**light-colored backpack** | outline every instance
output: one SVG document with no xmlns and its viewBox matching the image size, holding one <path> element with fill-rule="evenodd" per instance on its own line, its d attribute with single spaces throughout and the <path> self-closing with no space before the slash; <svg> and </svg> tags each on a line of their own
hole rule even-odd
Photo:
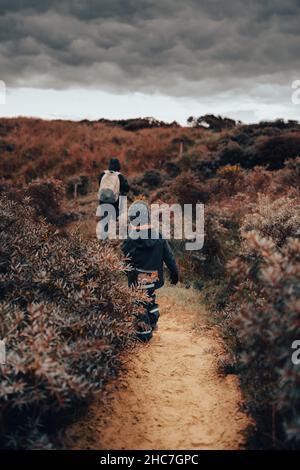
<svg viewBox="0 0 300 470">
<path fill-rule="evenodd" d="M 118 201 L 120 193 L 120 187 L 119 172 L 112 171 L 106 170 L 101 180 L 98 196 L 101 203 L 105 203 L 112 204 Z"/>
</svg>

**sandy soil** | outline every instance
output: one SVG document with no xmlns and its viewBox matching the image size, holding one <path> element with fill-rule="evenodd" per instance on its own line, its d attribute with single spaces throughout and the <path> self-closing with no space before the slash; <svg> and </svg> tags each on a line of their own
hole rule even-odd
<svg viewBox="0 0 300 470">
<path fill-rule="evenodd" d="M 237 449 L 243 446 L 244 439 L 241 433 L 249 423 L 245 415 L 239 411 L 239 404 L 242 400 L 237 379 L 234 375 L 223 376 L 218 373 L 218 360 L 224 353 L 223 344 L 215 329 L 208 326 L 207 313 L 201 306 L 198 293 L 191 289 L 165 287 L 159 294 L 159 300 L 161 315 L 158 328 L 149 344 L 139 345 L 131 355 L 126 358 L 127 371 L 120 380 L 118 388 L 112 395 L 111 401 L 104 407 L 99 401 L 92 404 L 86 417 L 71 427 L 70 434 L 74 440 L 74 449 L 189 449 Z"/>
</svg>

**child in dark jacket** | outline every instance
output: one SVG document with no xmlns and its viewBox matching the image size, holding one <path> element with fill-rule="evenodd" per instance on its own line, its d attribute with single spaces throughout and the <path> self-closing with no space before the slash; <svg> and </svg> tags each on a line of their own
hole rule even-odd
<svg viewBox="0 0 300 470">
<path fill-rule="evenodd" d="M 130 223 L 128 233 L 128 237 L 123 244 L 123 252 L 128 259 L 131 266 L 132 270 L 128 272 L 128 286 L 135 285 L 147 292 L 149 300 L 145 306 L 145 313 L 143 317 L 144 323 L 149 325 L 148 333 L 143 335 L 149 340 L 152 335 L 152 330 L 156 325 L 159 315 L 159 311 L 155 295 L 155 290 L 163 286 L 164 282 L 164 263 L 169 269 L 171 284 L 178 284 L 179 276 L 175 258 L 167 240 L 163 238 L 161 234 L 153 231 L 150 222 L 149 210 L 147 204 L 143 202 L 136 202 L 130 207 L 129 216 Z M 147 214 L 146 219 L 140 222 L 136 224 L 136 214 L 139 214 L 139 208 L 145 209 L 147 207 Z M 143 340 L 142 334 L 139 335 Z M 139 236 L 137 237 L 137 228 Z"/>
</svg>

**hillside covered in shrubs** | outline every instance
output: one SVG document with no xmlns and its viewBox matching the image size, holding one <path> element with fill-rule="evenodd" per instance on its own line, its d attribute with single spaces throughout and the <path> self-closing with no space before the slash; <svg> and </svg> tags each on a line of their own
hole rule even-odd
<svg viewBox="0 0 300 470">
<path fill-rule="evenodd" d="M 20 441 L 24 447 L 48 442 L 39 426 L 55 412 L 57 403 L 70 407 L 94 388 L 85 371 L 92 356 L 95 367 L 92 371 L 98 387 L 117 370 L 117 354 L 130 340 L 133 294 L 119 284 L 118 274 L 125 266 L 115 253 L 94 243 L 83 245 L 80 239 L 61 230 L 66 220 L 60 204 L 67 197 L 72 198 L 74 181 L 85 181 L 81 200 L 97 189 L 97 177 L 112 155 L 118 157 L 131 185 L 130 199 L 143 194 L 150 202 L 187 203 L 205 202 L 205 244 L 200 252 L 185 252 L 181 242 L 174 240 L 173 244 L 181 269 L 181 279 L 187 288 L 193 286 L 201 290 L 203 300 L 211 309 L 213 321 L 219 326 L 228 348 L 228 361 L 219 365 L 224 373 L 239 373 L 248 411 L 255 420 L 255 432 L 249 433 L 249 447 L 300 448 L 300 368 L 291 362 L 293 340 L 300 340 L 300 125 L 293 121 L 278 121 L 247 125 L 209 116 L 189 119 L 190 127 L 135 120 L 131 122 L 84 121 L 79 123 L 65 121 L 45 121 L 33 119 L 0 119 L 0 169 L 2 194 L 1 219 L 3 239 L 1 255 L 2 331 L 12 346 L 10 362 L 17 366 L 1 368 L 6 385 L 3 389 L 1 400 L 3 426 L 10 438 L 9 445 Z M 38 403 L 42 413 L 31 413 L 38 418 L 32 435 L 22 431 L 18 436 L 8 427 L 12 416 L 17 416 L 24 430 L 27 426 L 25 409 L 29 406 L 34 410 Z M 41 362 L 46 346 L 51 351 L 46 362 Z M 42 204 L 39 190 L 53 203 Z M 34 354 L 28 345 L 37 342 Z M 77 330 L 84 317 L 84 331 Z M 102 320 L 96 331 L 95 318 Z M 57 376 L 56 369 L 64 372 Z"/>
<path fill-rule="evenodd" d="M 228 165 L 239 165 L 243 168 L 250 169 L 258 165 L 273 169 L 282 168 L 285 161 L 298 155 L 300 143 L 300 125 L 293 121 L 285 122 L 281 120 L 250 125 L 237 124 L 233 121 L 228 125 L 226 120 L 209 117 L 204 117 L 212 128 L 208 128 L 193 124 L 189 127 L 181 127 L 177 124 L 169 125 L 154 121 L 146 120 L 112 121 L 103 120 L 74 122 L 70 121 L 46 121 L 26 118 L 0 119 L 0 175 L 2 180 L 11 180 L 15 183 L 29 182 L 36 178 L 54 177 L 66 181 L 84 174 L 93 179 L 108 162 L 111 155 L 119 158 L 124 172 L 133 176 L 147 170 L 158 170 L 171 177 L 187 169 L 192 169 L 197 175 L 209 177 L 214 175 L 218 168 Z M 135 126 L 127 127 L 134 121 Z"/>
</svg>

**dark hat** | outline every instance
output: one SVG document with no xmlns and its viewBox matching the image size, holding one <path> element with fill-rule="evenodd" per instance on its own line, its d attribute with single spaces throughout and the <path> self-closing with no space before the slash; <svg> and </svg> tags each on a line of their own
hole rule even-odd
<svg viewBox="0 0 300 470">
<path fill-rule="evenodd" d="M 121 167 L 119 160 L 116 158 L 111 158 L 109 165 L 109 168 L 107 168 L 111 171 L 120 171 Z"/>
</svg>

